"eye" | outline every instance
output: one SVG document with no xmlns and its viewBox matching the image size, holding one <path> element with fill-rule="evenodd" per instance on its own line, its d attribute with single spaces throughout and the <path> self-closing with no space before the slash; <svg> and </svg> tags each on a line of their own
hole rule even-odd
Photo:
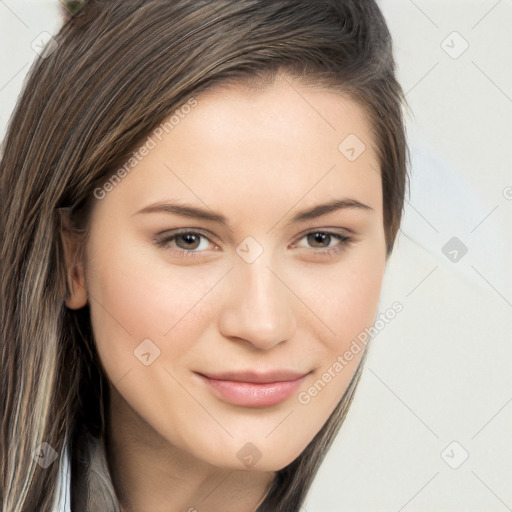
<svg viewBox="0 0 512 512">
<path fill-rule="evenodd" d="M 312 244 L 308 248 L 318 249 L 316 252 L 329 255 L 338 253 L 344 249 L 353 240 L 349 237 L 341 233 L 336 233 L 325 231 L 313 231 L 305 234 L 300 240 L 307 239 L 308 244 Z M 338 241 L 335 245 L 330 243 L 334 241 Z"/>
<path fill-rule="evenodd" d="M 213 251 L 220 248 L 201 232 L 185 229 L 166 233 L 162 236 L 156 239 L 157 246 L 171 250 L 180 257 L 193 256 L 191 257 L 201 256 L 208 249 L 209 243 L 214 246 Z M 314 249 L 314 253 L 319 253 L 323 255 L 333 255 L 339 253 L 351 243 L 352 239 L 344 234 L 318 230 L 304 234 L 300 240 L 306 239 L 310 246 L 304 248 Z M 332 245 L 333 240 L 338 242 Z M 297 247 L 302 248 L 298 244 Z"/>
<path fill-rule="evenodd" d="M 208 242 L 209 242 L 216 246 L 205 235 L 199 232 L 187 230 L 182 230 L 165 234 L 160 238 L 157 239 L 158 246 L 171 249 L 180 256 L 200 256 L 204 251 L 208 249 Z"/>
</svg>

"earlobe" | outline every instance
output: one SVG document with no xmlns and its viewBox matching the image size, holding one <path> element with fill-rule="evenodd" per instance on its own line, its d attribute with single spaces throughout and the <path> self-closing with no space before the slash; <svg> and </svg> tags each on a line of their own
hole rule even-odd
<svg viewBox="0 0 512 512">
<path fill-rule="evenodd" d="M 65 301 L 66 306 L 70 309 L 79 309 L 83 307 L 87 304 L 88 296 L 85 287 L 85 278 L 82 264 L 75 264 L 69 266 L 68 275 L 68 280 L 70 291 L 70 296 Z"/>
</svg>

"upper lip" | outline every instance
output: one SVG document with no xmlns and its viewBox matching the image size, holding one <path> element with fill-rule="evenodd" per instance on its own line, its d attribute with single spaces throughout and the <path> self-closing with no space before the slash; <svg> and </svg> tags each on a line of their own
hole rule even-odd
<svg viewBox="0 0 512 512">
<path fill-rule="evenodd" d="M 228 381 L 252 383 L 269 383 L 289 381 L 295 381 L 309 374 L 311 372 L 297 372 L 297 371 L 282 369 L 284 370 L 275 370 L 263 372 L 247 371 L 232 371 L 215 374 L 203 373 L 198 373 L 210 379 Z"/>
</svg>

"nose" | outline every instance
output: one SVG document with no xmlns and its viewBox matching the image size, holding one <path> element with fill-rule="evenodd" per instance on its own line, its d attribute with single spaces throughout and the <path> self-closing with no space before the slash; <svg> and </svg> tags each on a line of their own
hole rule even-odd
<svg viewBox="0 0 512 512">
<path fill-rule="evenodd" d="M 254 262 L 248 263 L 237 257 L 234 270 L 230 272 L 224 289 L 219 320 L 219 330 L 224 337 L 236 341 L 242 341 L 260 350 L 268 350 L 285 341 L 292 338 L 296 329 L 296 321 L 293 311 L 293 294 L 281 280 L 286 281 L 283 277 L 277 277 L 280 273 L 271 267 L 265 253 Z"/>
</svg>

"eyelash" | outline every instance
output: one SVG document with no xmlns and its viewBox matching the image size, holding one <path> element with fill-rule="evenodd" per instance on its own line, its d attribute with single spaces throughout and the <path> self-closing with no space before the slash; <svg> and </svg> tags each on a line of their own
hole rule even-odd
<svg viewBox="0 0 512 512">
<path fill-rule="evenodd" d="M 338 233 L 321 230 L 314 230 L 304 234 L 299 240 L 301 240 L 309 235 L 321 233 L 329 236 L 338 239 L 340 243 L 333 247 L 325 248 L 312 249 L 317 253 L 327 256 L 333 256 L 338 254 L 351 244 L 353 240 L 351 237 Z M 175 231 L 170 234 L 169 233 L 156 240 L 157 245 L 162 248 L 166 248 L 170 242 L 171 242 L 181 235 L 198 235 L 209 240 L 207 236 L 200 232 L 194 231 L 188 230 L 183 230 Z M 199 257 L 203 255 L 204 251 L 193 250 L 189 251 L 181 249 L 174 249 L 173 251 L 180 257 Z"/>
</svg>

